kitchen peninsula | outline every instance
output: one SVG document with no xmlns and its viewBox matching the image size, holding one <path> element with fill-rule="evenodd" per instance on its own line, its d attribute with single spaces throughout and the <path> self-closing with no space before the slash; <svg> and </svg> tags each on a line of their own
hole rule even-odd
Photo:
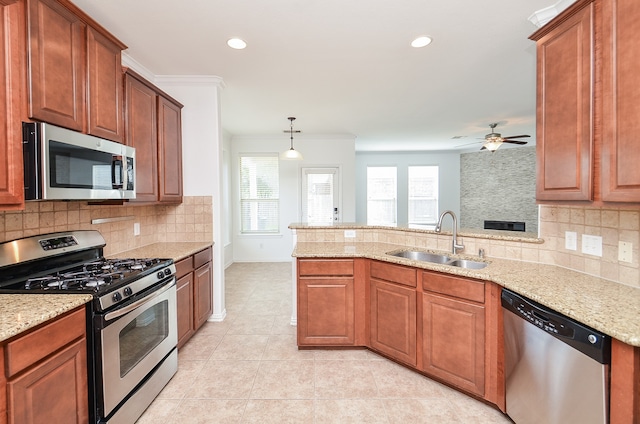
<svg viewBox="0 0 640 424">
<path fill-rule="evenodd" d="M 298 344 L 302 347 L 343 346 L 366 346 L 416 370 L 494 404 L 504 411 L 502 316 L 499 298 L 501 287 L 508 288 L 600 331 L 612 337 L 611 394 L 612 423 L 637 421 L 640 344 L 640 289 L 532 259 L 543 257 L 537 251 L 544 248 L 544 240 L 534 237 L 519 237 L 511 234 L 464 231 L 459 232 L 465 248 L 458 257 L 489 263 L 484 269 L 463 268 L 391 256 L 387 253 L 402 250 L 419 250 L 446 254 L 452 236 L 427 230 L 342 224 L 334 227 L 313 227 L 302 224 L 291 224 L 297 242 L 293 252 L 296 262 L 298 305 Z M 326 328 L 313 322 L 314 314 L 323 308 L 333 308 L 344 320 L 335 322 L 339 328 Z M 462 359 L 460 364 L 443 364 L 450 368 L 442 373 L 443 365 L 431 366 L 432 356 L 444 352 Z M 435 310 L 449 311 L 447 317 L 468 317 L 444 331 Z M 458 326 L 473 341 L 457 347 Z M 332 335 L 347 333 L 342 342 L 332 343 Z M 312 332 L 324 329 L 328 331 L 325 338 Z M 486 253 L 486 258 L 478 258 L 477 253 L 481 247 Z M 336 307 L 335 300 L 344 302 Z M 321 306 L 312 304 L 319 299 Z"/>
</svg>

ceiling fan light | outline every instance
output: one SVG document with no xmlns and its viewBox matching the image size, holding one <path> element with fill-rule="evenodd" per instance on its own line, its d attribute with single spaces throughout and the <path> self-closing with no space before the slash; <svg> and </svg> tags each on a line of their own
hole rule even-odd
<svg viewBox="0 0 640 424">
<path fill-rule="evenodd" d="M 420 36 L 415 39 L 411 42 L 411 46 L 415 48 L 419 48 L 424 47 L 428 45 L 433 41 L 431 37 L 429 36 Z"/>
<path fill-rule="evenodd" d="M 498 140 L 488 140 L 488 141 L 484 143 L 483 147 L 492 152 L 496 151 L 502 144 L 502 141 Z"/>
</svg>

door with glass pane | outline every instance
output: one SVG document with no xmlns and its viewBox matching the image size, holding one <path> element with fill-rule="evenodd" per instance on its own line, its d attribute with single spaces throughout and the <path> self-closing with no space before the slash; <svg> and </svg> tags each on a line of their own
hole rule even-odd
<svg viewBox="0 0 640 424">
<path fill-rule="evenodd" d="M 302 172 L 301 221 L 313 225 L 330 225 L 336 222 L 341 222 L 341 214 L 339 182 L 339 169 L 335 167 L 321 168 L 302 168 Z"/>
</svg>

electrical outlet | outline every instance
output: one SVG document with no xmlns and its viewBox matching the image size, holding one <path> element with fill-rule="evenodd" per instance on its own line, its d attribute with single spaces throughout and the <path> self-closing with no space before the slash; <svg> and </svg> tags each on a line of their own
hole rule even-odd
<svg viewBox="0 0 640 424">
<path fill-rule="evenodd" d="M 631 242 L 627 242 L 619 241 L 618 259 L 619 261 L 624 262 L 631 263 L 632 261 L 632 253 L 633 245 Z"/>
<path fill-rule="evenodd" d="M 565 249 L 570 250 L 577 250 L 577 233 L 575 232 L 566 231 L 565 234 Z"/>
<path fill-rule="evenodd" d="M 587 235 L 586 234 L 582 236 L 582 253 L 602 257 L 602 237 L 599 236 Z"/>
<path fill-rule="evenodd" d="M 140 223 L 134 223 L 133 232 L 134 232 L 134 236 L 139 236 L 140 234 Z"/>
<path fill-rule="evenodd" d="M 344 233 L 344 238 L 355 238 L 356 236 L 356 230 L 345 230 Z"/>
</svg>

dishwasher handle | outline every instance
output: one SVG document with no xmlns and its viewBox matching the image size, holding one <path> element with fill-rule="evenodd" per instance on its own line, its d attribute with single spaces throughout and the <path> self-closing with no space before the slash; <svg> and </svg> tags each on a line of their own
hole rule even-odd
<svg viewBox="0 0 640 424">
<path fill-rule="evenodd" d="M 544 306 L 507 289 L 502 289 L 501 303 L 504 310 L 513 313 L 534 326 L 576 349 L 602 364 L 610 364 L 610 352 L 611 338 L 607 335 Z"/>
</svg>

